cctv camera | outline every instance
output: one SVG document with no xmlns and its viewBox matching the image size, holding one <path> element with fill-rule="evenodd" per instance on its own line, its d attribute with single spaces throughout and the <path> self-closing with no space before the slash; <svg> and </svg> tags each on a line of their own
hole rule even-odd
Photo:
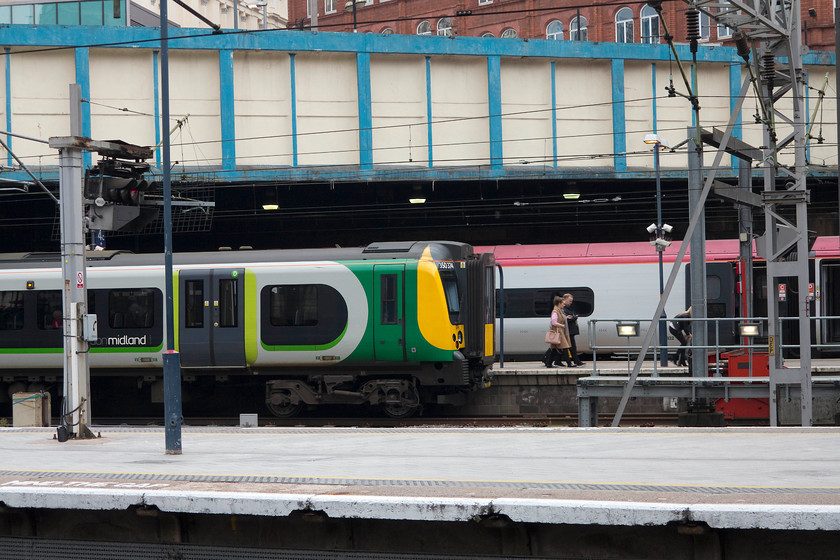
<svg viewBox="0 0 840 560">
<path fill-rule="evenodd" d="M 673 230 L 673 227 L 671 225 L 667 224 L 663 224 L 662 228 L 664 232 L 669 233 Z"/>
<path fill-rule="evenodd" d="M 650 224 L 646 229 L 647 232 L 651 234 L 652 234 L 656 231 L 657 227 L 656 224 Z"/>
</svg>

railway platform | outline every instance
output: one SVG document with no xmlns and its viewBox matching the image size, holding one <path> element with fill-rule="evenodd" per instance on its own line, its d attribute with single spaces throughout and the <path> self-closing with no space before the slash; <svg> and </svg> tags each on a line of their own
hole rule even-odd
<svg viewBox="0 0 840 560">
<path fill-rule="evenodd" d="M 833 558 L 840 543 L 840 428 L 413 428 L 183 428 L 183 454 L 166 455 L 163 428 L 93 427 L 100 438 L 59 443 L 49 428 L 0 428 L 0 558 L 229 558 L 655 558 L 711 560 L 726 558 Z"/>
<path fill-rule="evenodd" d="M 519 361 L 505 360 L 504 365 L 496 364 L 491 389 L 473 394 L 463 412 L 473 415 L 512 415 L 545 414 L 564 417 L 572 424 L 585 416 L 584 425 L 598 426 L 611 421 L 634 363 L 619 359 L 597 359 L 577 368 L 546 368 L 540 361 Z M 649 360 L 643 362 L 633 399 L 628 404 L 626 413 L 644 415 L 682 412 L 687 398 L 702 396 L 768 398 L 767 378 L 756 377 L 751 384 L 725 383 L 729 378 L 692 379 L 687 367 L 676 367 L 670 362 L 665 368 Z M 819 425 L 835 425 L 840 415 L 840 359 L 812 359 L 812 374 L 814 381 L 814 422 Z M 799 423 L 800 414 L 797 398 L 781 400 L 779 407 L 780 423 L 794 425 Z M 752 421 L 759 424 L 768 422 L 767 406 L 750 408 L 737 418 L 727 412 L 727 421 Z M 789 359 L 785 363 L 798 368 L 799 360 Z M 580 403 L 587 405 L 581 412 Z"/>
</svg>

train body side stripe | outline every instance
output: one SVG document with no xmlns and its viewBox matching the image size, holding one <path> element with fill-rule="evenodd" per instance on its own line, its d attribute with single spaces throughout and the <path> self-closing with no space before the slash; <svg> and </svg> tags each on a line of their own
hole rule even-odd
<svg viewBox="0 0 840 560">
<path fill-rule="evenodd" d="M 255 273 L 251 269 L 246 268 L 244 278 L 244 303 L 245 307 L 244 312 L 244 328 L 245 360 L 247 365 L 250 366 L 256 362 L 258 355 L 258 341 L 259 319 L 257 311 L 258 303 L 257 282 Z"/>
</svg>

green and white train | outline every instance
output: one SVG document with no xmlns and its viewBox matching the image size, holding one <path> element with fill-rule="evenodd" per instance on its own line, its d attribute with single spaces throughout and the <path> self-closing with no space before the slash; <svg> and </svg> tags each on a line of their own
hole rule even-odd
<svg viewBox="0 0 840 560">
<path fill-rule="evenodd" d="M 184 379 L 185 403 L 192 382 L 224 383 L 241 376 L 265 378 L 266 406 L 277 416 L 294 416 L 302 407 L 333 403 L 376 405 L 391 417 L 413 415 L 424 403 L 461 403 L 467 392 L 489 385 L 494 354 L 495 279 L 493 254 L 476 254 L 470 245 L 446 241 L 377 243 L 363 248 L 185 253 L 174 255 L 175 336 Z M 139 384 L 152 385 L 152 399 L 160 400 L 165 331 L 163 255 L 103 251 L 87 255 L 88 312 L 97 314 L 99 340 L 91 344 L 89 360 L 92 378 L 135 376 Z M 0 254 L 0 396 L 60 379 L 63 360 L 61 317 L 62 280 L 58 254 Z"/>
</svg>

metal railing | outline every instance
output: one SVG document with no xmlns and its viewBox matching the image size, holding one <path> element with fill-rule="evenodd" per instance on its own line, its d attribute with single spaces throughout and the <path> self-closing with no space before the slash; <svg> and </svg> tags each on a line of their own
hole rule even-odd
<svg viewBox="0 0 840 560">
<path fill-rule="evenodd" d="M 623 319 L 593 319 L 589 321 L 589 343 L 593 353 L 592 366 L 592 376 L 598 376 L 597 362 L 599 351 L 610 351 L 617 354 L 628 353 L 628 370 L 631 355 L 638 355 L 641 349 L 641 344 L 631 344 L 631 338 L 640 340 L 647 329 L 653 328 L 658 331 L 652 340 L 659 341 L 658 329 L 674 319 L 660 320 L 621 318 Z M 714 323 L 713 339 L 706 347 L 688 343 L 686 349 L 706 348 L 715 358 L 711 364 L 714 376 L 721 376 L 721 354 L 738 350 L 746 350 L 750 353 L 757 350 L 767 352 L 768 346 L 763 337 L 754 337 L 752 343 L 743 344 L 746 339 L 739 334 L 739 326 L 743 324 L 759 324 L 761 332 L 767 333 L 767 317 L 735 317 L 733 318 L 706 318 L 702 319 L 688 318 L 680 320 L 691 323 L 691 332 L 695 331 L 698 323 Z M 598 330 L 598 323 L 610 323 L 610 332 L 618 332 L 618 325 L 637 325 L 636 335 L 624 337 L 627 342 L 623 345 L 601 345 L 597 344 Z M 660 349 L 675 351 L 679 349 L 679 345 L 668 344 L 666 347 L 653 342 L 647 350 L 653 360 L 653 376 L 658 378 L 660 366 L 657 357 Z M 750 359 L 750 375 L 752 375 L 752 359 Z M 668 333 L 670 340 L 674 340 L 673 336 Z M 725 340 L 734 340 L 738 342 L 725 342 Z M 621 336 L 617 334 L 609 337 Z M 840 348 L 839 344 L 835 347 Z"/>
</svg>

